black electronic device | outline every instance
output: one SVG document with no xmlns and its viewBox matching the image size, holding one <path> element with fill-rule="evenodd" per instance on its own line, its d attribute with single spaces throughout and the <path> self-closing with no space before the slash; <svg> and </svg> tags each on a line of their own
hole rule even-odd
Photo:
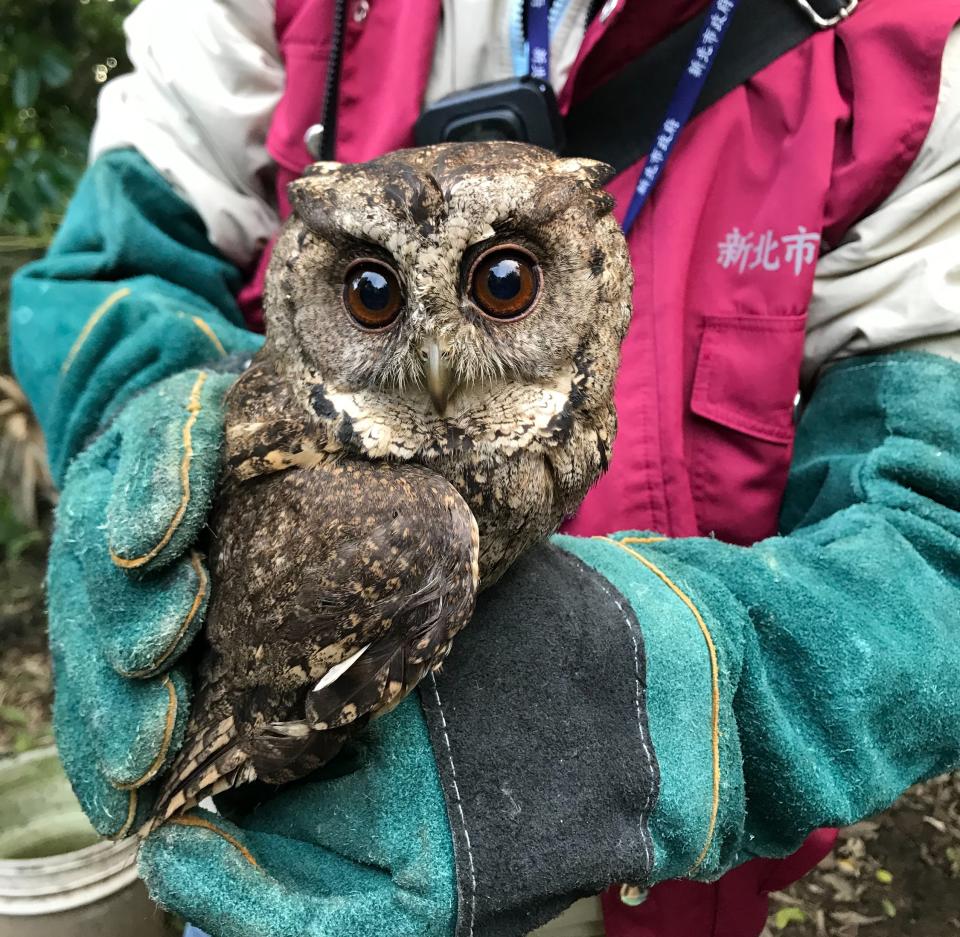
<svg viewBox="0 0 960 937">
<path fill-rule="evenodd" d="M 565 118 L 559 114 L 554 93 L 547 83 L 529 76 L 490 83 L 455 93 L 428 105 L 415 125 L 414 134 L 417 145 L 453 140 L 513 139 L 533 143 L 566 155 L 589 157 L 609 163 L 620 173 L 648 154 L 673 90 L 703 27 L 702 17 L 693 17 L 638 59 L 632 61 L 572 104 Z M 694 117 L 779 57 L 820 30 L 837 24 L 853 12 L 859 0 L 814 0 L 816 8 L 807 0 L 739 0 L 737 13 L 693 113 Z"/>
<path fill-rule="evenodd" d="M 560 153 L 564 146 L 564 130 L 555 95 L 549 84 L 529 76 L 488 83 L 450 94 L 426 107 L 413 128 L 417 146 L 443 142 L 463 142 L 509 140 L 531 143 Z"/>
</svg>

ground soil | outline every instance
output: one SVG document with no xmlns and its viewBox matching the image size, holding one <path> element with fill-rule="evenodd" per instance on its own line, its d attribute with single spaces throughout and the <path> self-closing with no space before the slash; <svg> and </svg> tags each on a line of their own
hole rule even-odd
<svg viewBox="0 0 960 937">
<path fill-rule="evenodd" d="M 52 699 L 49 659 L 46 648 L 42 590 L 43 560 L 41 553 L 13 562 L 0 559 L 0 754 L 22 751 L 52 742 L 48 716 Z"/>
<path fill-rule="evenodd" d="M 774 894 L 765 937 L 781 934 L 797 937 L 952 937 L 960 936 L 960 774 L 943 776 L 911 789 L 889 811 L 844 830 L 836 851 L 805 879 L 784 892 Z"/>
</svg>

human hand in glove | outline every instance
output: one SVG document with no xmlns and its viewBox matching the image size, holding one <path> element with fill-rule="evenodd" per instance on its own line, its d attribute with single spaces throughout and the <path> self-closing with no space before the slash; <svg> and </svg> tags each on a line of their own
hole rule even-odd
<svg viewBox="0 0 960 937">
<path fill-rule="evenodd" d="M 492 593 L 482 596 L 474 622 L 461 634 L 443 672 L 421 683 L 421 693 L 374 723 L 351 746 L 334 779 L 309 780 L 280 792 L 246 815 L 225 818 L 196 811 L 153 832 L 141 848 L 140 871 L 154 897 L 215 937 L 288 937 L 440 935 L 479 933 L 523 933 L 555 915 L 579 895 L 599 892 L 609 881 L 646 879 L 652 859 L 646 821 L 656 790 L 656 767 L 640 719 L 635 620 L 613 587 L 568 552 L 546 546 L 521 560 Z M 552 634 L 545 640 L 539 623 L 548 621 Z"/>
<path fill-rule="evenodd" d="M 941 571 L 957 560 L 960 519 L 951 493 L 960 488 L 960 365 L 927 355 L 900 354 L 835 366 L 823 379 L 801 422 L 792 481 L 784 506 L 785 534 L 744 549 L 707 538 L 671 539 L 629 532 L 597 539 L 560 538 L 522 558 L 494 589 L 480 597 L 474 621 L 461 633 L 442 673 L 423 681 L 420 694 L 369 727 L 340 777 L 308 780 L 231 819 L 195 812 L 152 833 L 141 850 L 140 871 L 155 899 L 180 911 L 215 937 L 294 937 L 523 934 L 550 919 L 576 899 L 622 881 L 644 886 L 670 878 L 711 879 L 754 856 L 786 856 L 816 827 L 851 822 L 890 804 L 910 783 L 960 764 L 960 655 L 957 637 L 957 577 Z"/>
<path fill-rule="evenodd" d="M 170 377 L 134 397 L 70 465 L 59 502 L 48 566 L 49 630 L 55 681 L 54 726 L 59 752 L 80 803 L 99 833 L 113 838 L 128 834 L 146 817 L 152 799 L 152 784 L 179 748 L 188 712 L 189 680 L 179 659 L 201 626 L 209 594 L 209 577 L 195 542 L 207 516 L 220 469 L 224 395 L 237 376 L 195 368 Z"/>
</svg>

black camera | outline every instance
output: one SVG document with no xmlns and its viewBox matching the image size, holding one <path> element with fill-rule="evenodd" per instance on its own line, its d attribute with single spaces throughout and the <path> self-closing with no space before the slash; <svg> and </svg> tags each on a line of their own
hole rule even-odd
<svg viewBox="0 0 960 937">
<path fill-rule="evenodd" d="M 484 84 L 446 96 L 426 108 L 415 124 L 414 135 L 417 146 L 443 142 L 515 141 L 531 143 L 560 153 L 564 144 L 563 125 L 553 90 L 547 82 L 528 76 Z"/>
</svg>

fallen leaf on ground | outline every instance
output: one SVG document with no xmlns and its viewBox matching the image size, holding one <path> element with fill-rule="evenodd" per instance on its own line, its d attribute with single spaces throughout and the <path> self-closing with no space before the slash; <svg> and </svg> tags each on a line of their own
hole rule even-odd
<svg viewBox="0 0 960 937">
<path fill-rule="evenodd" d="M 803 924 L 807 919 L 807 915 L 801 908 L 794 906 L 779 909 L 774 916 L 774 926 L 781 931 L 793 923 Z"/>
</svg>

